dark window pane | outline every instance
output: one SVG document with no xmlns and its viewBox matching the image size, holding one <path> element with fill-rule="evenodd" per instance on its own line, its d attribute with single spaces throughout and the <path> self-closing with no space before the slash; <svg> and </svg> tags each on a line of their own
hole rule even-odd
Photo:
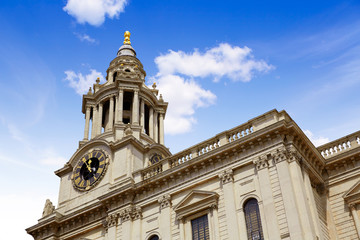
<svg viewBox="0 0 360 240">
<path fill-rule="evenodd" d="M 208 220 L 207 215 L 204 215 L 191 221 L 192 231 L 192 239 L 195 240 L 209 240 L 209 233 Z"/>
<path fill-rule="evenodd" d="M 263 235 L 261 222 L 259 209 L 257 200 L 252 198 L 253 199 L 248 200 L 244 205 L 244 210 L 246 223 L 248 240 L 262 240 L 264 239 Z"/>
</svg>

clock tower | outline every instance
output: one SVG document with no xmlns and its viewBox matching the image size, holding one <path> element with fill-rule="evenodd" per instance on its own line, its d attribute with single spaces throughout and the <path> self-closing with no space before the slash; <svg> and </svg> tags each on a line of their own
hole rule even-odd
<svg viewBox="0 0 360 240">
<path fill-rule="evenodd" d="M 61 178 L 58 203 L 56 210 L 48 200 L 43 215 L 38 224 L 26 230 L 36 239 L 115 239 L 109 236 L 108 226 L 112 224 L 112 220 L 107 216 L 113 205 L 106 197 L 114 194 L 127 206 L 131 214 L 137 214 L 137 208 L 133 205 L 134 195 L 132 189 L 136 181 L 136 172 L 171 155 L 168 149 L 164 145 L 164 120 L 168 103 L 164 101 L 155 84 L 150 88 L 144 84 L 146 73 L 130 42 L 130 32 L 125 31 L 123 44 L 119 49 L 115 58 L 110 62 L 105 83 L 101 84 L 99 77 L 87 94 L 83 95 L 82 104 L 82 111 L 85 116 L 84 138 L 79 143 L 79 147 L 64 167 L 54 173 Z"/>
</svg>

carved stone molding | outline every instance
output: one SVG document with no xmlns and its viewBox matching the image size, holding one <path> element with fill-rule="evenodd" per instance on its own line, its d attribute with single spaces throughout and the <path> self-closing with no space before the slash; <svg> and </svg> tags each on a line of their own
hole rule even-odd
<svg viewBox="0 0 360 240">
<path fill-rule="evenodd" d="M 269 166 L 267 156 L 263 155 L 262 156 L 258 156 L 260 157 L 254 159 L 253 162 L 255 165 L 257 170 L 260 170 L 268 167 Z"/>
<path fill-rule="evenodd" d="M 218 175 L 222 183 L 222 184 L 226 184 L 230 182 L 233 182 L 233 171 L 232 169 L 228 169 Z"/>
<path fill-rule="evenodd" d="M 278 149 L 274 152 L 272 154 L 274 158 L 276 164 L 277 163 L 287 160 L 285 161 L 291 162 L 296 161 L 300 163 L 301 161 L 301 157 L 299 153 L 295 150 L 293 149 L 289 149 L 281 148 L 283 149 Z"/>
<path fill-rule="evenodd" d="M 169 194 L 165 194 L 167 195 L 164 195 L 158 198 L 158 201 L 160 205 L 160 209 L 163 209 L 167 207 L 170 207 L 171 203 L 171 196 Z"/>
<path fill-rule="evenodd" d="M 131 206 L 127 208 L 126 208 L 119 213 L 119 217 L 123 223 L 124 222 L 129 220 L 133 221 L 142 217 L 142 212 L 141 207 L 135 206 Z"/>
</svg>

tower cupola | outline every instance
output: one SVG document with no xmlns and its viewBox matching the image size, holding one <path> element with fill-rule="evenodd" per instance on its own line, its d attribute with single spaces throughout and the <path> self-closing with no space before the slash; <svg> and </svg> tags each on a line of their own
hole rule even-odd
<svg viewBox="0 0 360 240">
<path fill-rule="evenodd" d="M 116 58 L 111 61 L 107 73 L 106 82 L 102 84 L 97 80 L 93 87 L 93 89 L 83 96 L 83 102 L 82 111 L 85 115 L 84 143 L 95 138 L 102 138 L 115 141 L 120 140 L 129 135 L 133 135 L 137 139 L 146 144 L 154 144 L 152 143 L 164 144 L 164 119 L 168 103 L 163 101 L 162 97 L 158 95 L 158 90 L 154 87 L 149 88 L 145 83 L 145 79 L 146 73 L 143 69 L 143 65 L 136 56 L 136 52 L 131 45 L 130 38 L 130 32 L 126 31 L 124 35 L 124 40 L 123 44 L 118 50 Z"/>
</svg>

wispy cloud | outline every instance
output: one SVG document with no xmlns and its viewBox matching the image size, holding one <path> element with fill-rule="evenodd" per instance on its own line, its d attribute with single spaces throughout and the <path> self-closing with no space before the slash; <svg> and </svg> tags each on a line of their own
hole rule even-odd
<svg viewBox="0 0 360 240">
<path fill-rule="evenodd" d="M 83 42 L 85 41 L 91 43 L 96 43 L 97 41 L 93 38 L 86 34 L 82 34 L 75 32 L 74 33 L 74 34 L 79 40 Z"/>
<path fill-rule="evenodd" d="M 112 18 L 116 17 L 117 18 L 124 9 L 127 3 L 127 0 L 68 0 L 66 6 L 62 9 L 77 20 L 77 22 L 82 24 L 87 23 L 94 26 L 99 26 L 104 23 L 106 17 Z"/>
<path fill-rule="evenodd" d="M 216 95 L 212 92 L 203 88 L 196 80 L 198 78 L 209 78 L 216 82 L 220 82 L 223 78 L 230 79 L 235 82 L 240 81 L 247 82 L 253 79 L 255 73 L 264 73 L 274 68 L 272 65 L 268 64 L 263 60 L 256 60 L 252 54 L 252 50 L 247 47 L 232 46 L 226 43 L 223 43 L 202 53 L 197 49 L 190 53 L 186 53 L 182 51 L 172 51 L 172 50 L 155 58 L 155 62 L 158 68 L 158 73 L 150 79 L 157 82 L 160 90 L 163 95 L 165 100 L 170 102 L 166 118 L 166 133 L 171 134 L 176 134 L 188 132 L 196 122 L 195 113 L 195 109 L 209 106 L 215 103 L 216 99 Z"/>
<path fill-rule="evenodd" d="M 81 73 L 75 73 L 74 71 L 70 70 L 65 71 L 66 76 L 64 80 L 68 82 L 70 87 L 74 89 L 75 90 L 77 94 L 82 95 L 86 93 L 89 89 L 95 82 L 99 76 L 100 80 L 105 79 L 101 72 L 98 72 L 98 71 L 94 69 L 90 69 L 90 73 L 85 75 Z"/>
<path fill-rule="evenodd" d="M 316 136 L 309 130 L 305 130 L 304 132 L 306 135 L 310 140 L 316 147 L 327 143 L 329 142 L 329 138 L 328 138 L 321 136 Z"/>
</svg>

